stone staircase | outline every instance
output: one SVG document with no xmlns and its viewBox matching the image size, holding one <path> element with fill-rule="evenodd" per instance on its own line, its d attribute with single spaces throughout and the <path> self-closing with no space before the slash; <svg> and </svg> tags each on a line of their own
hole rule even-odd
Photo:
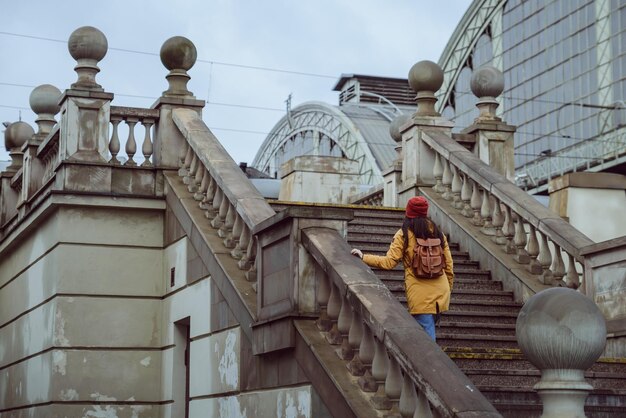
<svg viewBox="0 0 626 418">
<path fill-rule="evenodd" d="M 450 237 L 450 245 L 454 261 L 455 278 L 450 310 L 443 314 L 437 328 L 437 341 L 440 346 L 500 412 L 506 417 L 540 417 L 542 409 L 540 399 L 532 387 L 540 380 L 540 372 L 524 358 L 516 342 L 515 323 L 522 304 L 514 300 L 513 292 L 503 290 L 501 282 L 488 271 L 484 270 L 454 243 L 454 237 Z M 586 412 L 588 417 L 626 417 L 626 359 L 612 359 L 602 358 L 584 375 L 595 390 L 587 397 Z M 360 248 L 363 252 L 381 255 L 385 253 L 394 235 L 401 225 L 404 214 L 400 209 L 355 209 L 355 219 L 348 225 L 348 242 L 351 247 Z M 405 304 L 403 270 L 400 264 L 396 269 L 389 271 L 373 269 L 377 275 L 397 297 L 400 302 Z"/>
</svg>

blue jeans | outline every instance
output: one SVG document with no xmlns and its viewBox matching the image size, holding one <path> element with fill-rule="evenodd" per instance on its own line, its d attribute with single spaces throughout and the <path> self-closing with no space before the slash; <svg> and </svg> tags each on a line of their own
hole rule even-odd
<svg viewBox="0 0 626 418">
<path fill-rule="evenodd" d="M 431 338 L 436 342 L 435 329 L 435 315 L 431 314 L 413 314 L 413 316 Z"/>
</svg>

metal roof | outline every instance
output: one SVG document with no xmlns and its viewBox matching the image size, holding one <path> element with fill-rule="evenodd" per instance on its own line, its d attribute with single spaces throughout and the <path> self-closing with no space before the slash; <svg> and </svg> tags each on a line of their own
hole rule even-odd
<svg viewBox="0 0 626 418">
<path fill-rule="evenodd" d="M 387 115 L 389 110 L 384 113 L 381 111 L 376 111 L 374 106 L 366 106 L 353 104 L 345 104 L 336 108 L 346 115 L 354 124 L 360 132 L 364 140 L 367 144 L 380 170 L 383 171 L 390 167 L 397 156 L 395 148 L 398 144 L 390 137 L 389 128 L 391 121 Z"/>
</svg>

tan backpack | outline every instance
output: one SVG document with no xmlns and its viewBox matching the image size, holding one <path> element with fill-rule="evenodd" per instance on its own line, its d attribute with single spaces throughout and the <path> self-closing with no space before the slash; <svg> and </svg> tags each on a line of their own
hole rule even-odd
<svg viewBox="0 0 626 418">
<path fill-rule="evenodd" d="M 421 278 L 438 278 L 444 270 L 445 262 L 440 238 L 429 238 L 425 239 L 417 238 L 417 242 L 414 248 L 414 255 L 412 265 L 416 277 Z"/>
</svg>

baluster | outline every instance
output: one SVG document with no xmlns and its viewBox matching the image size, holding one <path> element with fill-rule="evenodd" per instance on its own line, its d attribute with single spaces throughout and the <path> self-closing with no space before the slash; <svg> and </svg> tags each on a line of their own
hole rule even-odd
<svg viewBox="0 0 626 418">
<path fill-rule="evenodd" d="M 387 375 L 385 382 L 385 393 L 390 403 L 390 408 L 396 409 L 398 404 L 402 389 L 403 382 L 402 375 L 398 362 L 392 357 L 389 360 L 389 367 Z"/>
<path fill-rule="evenodd" d="M 248 241 L 248 245 L 245 253 L 241 258 L 238 263 L 238 267 L 242 270 L 246 270 L 250 269 L 255 260 L 256 252 L 256 244 L 255 246 L 256 241 L 255 237 L 250 234 L 250 238 Z"/>
<path fill-rule="evenodd" d="M 191 160 L 193 153 L 192 147 L 185 141 L 179 155 L 180 163 L 180 167 L 178 171 L 178 176 L 183 177 L 188 174 L 188 170 Z"/>
<path fill-rule="evenodd" d="M 237 246 L 240 236 L 242 232 L 242 224 L 244 224 L 243 219 L 236 213 L 233 208 L 235 219 L 232 229 L 224 241 L 224 245 L 226 248 L 233 249 Z"/>
<path fill-rule="evenodd" d="M 218 230 L 218 235 L 222 238 L 227 238 L 231 232 L 233 228 L 235 222 L 236 214 L 236 210 L 234 206 L 230 204 L 230 203 L 226 198 L 225 200 L 227 203 L 227 208 L 225 217 L 223 223 Z"/>
<path fill-rule="evenodd" d="M 476 226 L 483 226 L 483 220 L 480 213 L 481 212 L 482 202 L 478 183 L 474 181 L 473 184 L 472 193 L 470 201 L 470 206 L 472 210 L 474 215 L 473 214 L 472 224 Z"/>
<path fill-rule="evenodd" d="M 516 221 L 515 226 L 515 230 L 514 243 L 517 249 L 514 258 L 518 263 L 523 264 L 527 264 L 530 262 L 530 258 L 528 254 L 525 249 L 527 242 L 526 232 L 525 231 L 523 218 L 519 215 L 515 213 Z"/>
<path fill-rule="evenodd" d="M 417 395 L 414 384 L 406 371 L 404 374 L 402 389 L 399 401 L 398 408 L 400 413 L 403 418 L 412 418 L 416 407 L 417 399 Z"/>
<path fill-rule="evenodd" d="M 529 224 L 529 237 L 527 250 L 530 258 L 530 262 L 528 267 L 529 273 L 536 275 L 541 274 L 543 270 L 540 264 L 537 259 L 539 252 L 539 243 L 536 236 L 536 231 L 535 227 L 531 224 Z"/>
<path fill-rule="evenodd" d="M 332 345 L 338 345 L 342 344 L 347 337 L 351 320 L 350 307 L 348 303 L 346 298 L 341 298 L 340 307 L 336 322 L 331 330 L 327 335 L 327 341 Z M 337 351 L 339 356 L 341 348 Z"/>
<path fill-rule="evenodd" d="M 143 123 L 145 130 L 145 134 L 144 139 L 142 145 L 142 152 L 144 156 L 145 160 L 141 165 L 144 166 L 152 166 L 152 164 L 149 160 L 153 153 L 153 146 L 150 133 L 151 133 L 151 128 L 155 121 L 151 119 L 144 119 Z"/>
<path fill-rule="evenodd" d="M 442 198 L 446 200 L 452 200 L 451 188 L 452 180 L 452 175 L 449 161 L 444 159 L 443 164 L 443 169 L 442 184 L 444 190 L 442 194 Z"/>
<path fill-rule="evenodd" d="M 207 219 L 211 219 L 215 216 L 216 212 L 215 213 L 213 204 L 215 199 L 218 188 L 217 183 L 210 175 L 207 169 L 207 175 L 209 178 L 209 184 L 206 192 L 205 197 L 202 202 L 204 204 L 205 214 L 204 214 Z"/>
<path fill-rule="evenodd" d="M 567 287 L 574 289 L 578 289 L 580 282 L 579 275 L 576 268 L 575 259 L 572 255 L 568 253 L 568 268 L 566 277 L 565 281 Z"/>
<path fill-rule="evenodd" d="M 236 245 L 231 252 L 231 256 L 236 259 L 241 260 L 245 253 L 245 251 L 249 243 L 250 239 L 250 231 L 248 227 L 241 218 L 241 233 Z"/>
<path fill-rule="evenodd" d="M 370 393 L 376 391 L 378 387 L 376 380 L 373 376 L 374 365 L 374 361 L 376 357 L 376 350 L 378 350 L 375 339 L 370 328 L 367 324 L 364 324 L 364 333 L 359 352 L 359 358 L 360 358 L 365 370 L 362 376 L 358 378 L 357 382 L 362 391 Z"/>
<path fill-rule="evenodd" d="M 500 245 L 505 245 L 507 241 L 502 231 L 502 228 L 504 224 L 504 215 L 501 209 L 501 205 L 498 199 L 494 197 L 494 208 L 492 220 L 492 224 L 494 228 L 495 232 L 494 236 L 492 238 L 493 241 Z"/>
<path fill-rule="evenodd" d="M 252 282 L 257 282 L 257 266 L 256 247 L 257 249 L 256 242 L 256 238 L 253 238 L 249 247 L 250 261 L 251 266 L 249 270 L 245 274 L 247 281 Z M 256 286 L 254 286 L 255 291 L 256 293 Z"/>
<path fill-rule="evenodd" d="M 385 383 L 389 366 L 389 359 L 385 348 L 382 342 L 375 338 L 375 352 L 372 364 L 372 377 L 375 383 L 374 388 L 375 394 L 372 396 L 371 401 L 375 409 L 390 409 L 389 401 L 385 393 L 384 383 Z M 362 389 L 366 392 L 366 387 Z"/>
<path fill-rule="evenodd" d="M 353 376 L 364 376 L 367 372 L 371 376 L 368 369 L 371 367 L 371 363 L 374 356 L 374 343 L 372 334 L 368 326 L 364 324 L 359 313 L 355 312 L 361 328 L 361 333 L 362 333 L 358 350 L 352 361 L 349 363 L 348 368 L 350 372 Z"/>
<path fill-rule="evenodd" d="M 342 306 L 341 308 L 337 326 L 341 347 L 336 351 L 339 358 L 343 360 L 348 361 L 353 358 L 353 352 L 349 343 L 349 334 L 354 318 L 351 306 L 346 297 L 342 298 Z"/>
<path fill-rule="evenodd" d="M 359 361 L 358 356 L 358 349 L 361 343 L 363 335 L 363 324 L 358 310 L 353 309 L 351 312 L 352 314 L 352 321 L 349 328 L 348 336 L 347 340 L 349 352 L 348 354 L 342 353 L 342 358 L 347 359 L 348 357 L 351 361 L 351 363 L 354 361 Z M 348 365 L 349 370 L 351 365 Z"/>
<path fill-rule="evenodd" d="M 203 167 L 198 171 L 201 178 L 199 183 L 201 183 L 197 191 L 194 195 L 194 200 L 199 201 L 199 208 L 205 209 L 204 200 L 206 198 L 206 194 L 208 187 L 209 181 L 208 177 L 209 177 L 208 171 Z"/>
<path fill-rule="evenodd" d="M 458 168 L 453 166 L 454 170 L 453 169 L 453 174 L 451 187 L 452 201 L 452 206 L 457 209 L 462 208 L 462 204 L 460 196 L 461 191 L 462 187 L 462 183 Z"/>
<path fill-rule="evenodd" d="M 511 215 L 511 209 L 506 205 L 504 205 L 504 216 L 505 214 L 504 221 L 502 231 L 504 236 L 506 240 L 505 249 L 506 254 L 516 254 L 516 248 L 514 244 L 513 238 L 515 234 L 515 228 L 512 216 Z"/>
<path fill-rule="evenodd" d="M 134 130 L 136 124 L 138 120 L 135 118 L 128 118 L 126 121 L 129 131 L 128 138 L 126 144 L 125 149 L 128 159 L 124 165 L 129 166 L 137 166 L 133 158 L 136 151 L 136 143 L 135 139 Z"/>
<path fill-rule="evenodd" d="M 190 167 L 187 175 L 183 179 L 183 183 L 188 186 L 188 191 L 192 193 L 196 192 L 195 181 L 195 176 L 200 165 L 202 165 L 197 155 L 194 153 Z"/>
<path fill-rule="evenodd" d="M 228 208 L 230 205 L 228 199 L 220 187 L 220 196 L 221 198 L 219 202 L 219 208 L 217 214 L 211 222 L 211 226 L 216 229 L 220 228 L 223 224 L 227 214 Z"/>
<path fill-rule="evenodd" d="M 445 189 L 442 183 L 443 172 L 443 168 L 440 159 L 439 153 L 435 151 L 435 159 L 433 171 L 433 176 L 435 180 L 435 184 L 433 187 L 434 191 L 439 194 L 443 193 Z"/>
<path fill-rule="evenodd" d="M 328 276 L 324 272 L 321 276 L 317 289 L 316 296 L 316 300 L 319 307 L 320 313 L 319 317 L 316 322 L 317 327 L 320 331 L 327 332 L 332 328 L 332 322 L 328 316 L 327 311 L 327 307 L 330 297 L 330 287 L 329 280 Z"/>
<path fill-rule="evenodd" d="M 491 200 L 489 194 L 487 190 L 483 190 L 482 199 L 481 212 L 481 216 L 483 219 L 483 225 L 481 231 L 484 235 L 491 236 L 495 236 L 495 229 L 491 222 L 492 217 L 491 204 Z"/>
<path fill-rule="evenodd" d="M 554 243 L 555 252 L 554 254 L 553 261 L 551 269 L 552 269 L 554 281 L 553 284 L 554 285 L 560 286 L 564 284 L 562 280 L 565 275 L 565 268 L 563 260 L 560 246 Z"/>
<path fill-rule="evenodd" d="M 470 184 L 471 180 L 467 174 L 462 175 L 461 201 L 462 205 L 462 212 L 461 210 L 462 215 L 469 218 L 473 216 L 473 212 L 470 205 L 470 201 L 472 194 L 472 189 Z"/>
<path fill-rule="evenodd" d="M 120 161 L 116 158 L 120 150 L 120 142 L 118 134 L 118 126 L 122 119 L 119 117 L 111 116 L 112 130 L 112 135 L 109 144 L 109 150 L 112 156 L 109 162 L 115 165 L 119 165 Z"/>
<path fill-rule="evenodd" d="M 331 282 L 330 286 L 331 290 L 329 299 L 327 307 L 327 314 L 329 319 L 332 323 L 331 329 L 325 336 L 327 341 L 331 344 L 335 345 L 339 343 L 337 340 L 337 334 L 339 333 L 337 329 L 337 321 L 339 317 L 342 305 L 342 303 L 339 290 L 335 284 Z"/>
<path fill-rule="evenodd" d="M 191 179 L 188 189 L 190 192 L 194 193 L 194 199 L 200 201 L 202 198 L 201 185 L 202 179 L 206 170 L 200 158 L 198 159 L 196 167 L 194 171 L 194 175 Z"/>
<path fill-rule="evenodd" d="M 433 418 L 433 413 L 430 407 L 430 403 L 425 395 L 422 391 L 418 391 L 417 398 L 417 404 L 413 418 Z"/>
<path fill-rule="evenodd" d="M 540 232 L 541 242 L 539 255 L 538 260 L 543 270 L 540 280 L 543 284 L 552 285 L 553 281 L 553 276 L 550 267 L 552 263 L 552 259 L 551 254 L 546 235 Z"/>
</svg>

